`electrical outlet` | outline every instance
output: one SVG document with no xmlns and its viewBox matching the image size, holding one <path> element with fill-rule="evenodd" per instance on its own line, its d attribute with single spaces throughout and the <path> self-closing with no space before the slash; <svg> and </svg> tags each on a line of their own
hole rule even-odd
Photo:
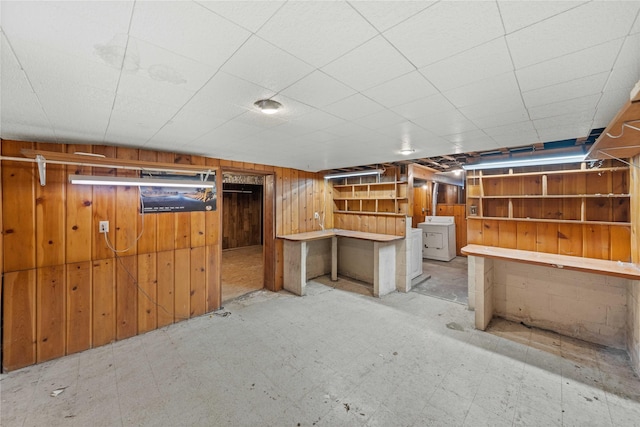
<svg viewBox="0 0 640 427">
<path fill-rule="evenodd" d="M 314 215 L 314 219 L 319 219 L 320 217 L 318 212 L 315 212 Z"/>
<path fill-rule="evenodd" d="M 99 224 L 99 232 L 102 233 L 108 233 L 109 231 L 109 221 L 100 221 Z"/>
</svg>

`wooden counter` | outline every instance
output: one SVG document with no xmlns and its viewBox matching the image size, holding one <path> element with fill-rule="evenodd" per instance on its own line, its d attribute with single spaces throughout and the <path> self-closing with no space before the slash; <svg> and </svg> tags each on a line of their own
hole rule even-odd
<svg viewBox="0 0 640 427">
<path fill-rule="evenodd" d="M 305 295 L 307 277 L 307 258 L 308 250 L 307 243 L 323 239 L 331 239 L 331 279 L 336 281 L 338 273 L 338 238 L 349 238 L 373 242 L 373 263 L 374 267 L 373 278 L 374 296 L 380 296 L 395 290 L 395 265 L 396 261 L 395 242 L 404 238 L 399 236 L 335 229 L 326 230 L 278 236 L 277 237 L 284 240 L 284 288 L 297 295 Z"/>
</svg>

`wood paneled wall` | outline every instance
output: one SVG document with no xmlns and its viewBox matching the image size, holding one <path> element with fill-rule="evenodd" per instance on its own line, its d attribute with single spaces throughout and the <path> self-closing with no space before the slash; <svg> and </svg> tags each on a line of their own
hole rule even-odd
<svg viewBox="0 0 640 427">
<path fill-rule="evenodd" d="M 3 276 L 2 310 L 3 328 L 2 355 L 3 370 L 11 370 L 109 343 L 217 309 L 220 305 L 221 213 L 224 209 L 222 198 L 218 198 L 218 210 L 210 212 L 146 214 L 143 221 L 139 213 L 138 191 L 136 187 L 85 186 L 67 184 L 67 175 L 71 173 L 90 173 L 96 175 L 127 175 L 132 171 L 47 164 L 47 184 L 43 188 L 39 184 L 37 168 L 33 163 L 2 161 L 0 194 L 2 231 L 0 245 Z M 282 288 L 282 253 L 276 249 L 275 235 L 319 229 L 319 224 L 313 222 L 313 211 L 323 211 L 324 180 L 315 174 L 255 164 L 160 152 L 105 146 L 45 144 L 2 140 L 1 150 L 2 156 L 21 157 L 21 148 L 69 152 L 91 152 L 109 157 L 167 163 L 200 165 L 216 170 L 218 190 L 222 188 L 221 169 L 258 172 L 266 175 L 264 204 L 266 223 L 276 224 L 273 230 L 265 230 L 265 286 L 275 291 Z M 116 257 L 98 231 L 99 220 L 110 220 L 109 239 L 117 250 L 130 248 Z M 330 212 L 325 217 L 325 227 L 332 227 Z"/>
<path fill-rule="evenodd" d="M 432 182 L 427 182 L 424 186 L 414 187 L 413 190 L 413 198 L 412 221 L 412 227 L 417 228 L 419 223 L 424 222 L 426 216 L 431 215 L 432 205 Z"/>
<path fill-rule="evenodd" d="M 630 166 L 630 185 L 631 205 L 630 209 L 631 223 L 631 261 L 635 263 L 640 263 L 640 168 L 637 167 L 640 165 L 640 154 L 630 160 L 630 163 L 637 166 Z"/>
</svg>

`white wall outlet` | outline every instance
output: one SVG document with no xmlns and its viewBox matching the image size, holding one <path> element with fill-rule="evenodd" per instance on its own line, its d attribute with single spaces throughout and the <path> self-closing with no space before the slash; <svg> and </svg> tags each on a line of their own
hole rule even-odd
<svg viewBox="0 0 640 427">
<path fill-rule="evenodd" d="M 99 224 L 99 232 L 102 233 L 108 233 L 109 231 L 109 221 L 100 221 Z"/>
<path fill-rule="evenodd" d="M 314 219 L 319 219 L 320 217 L 318 212 L 315 212 L 314 215 Z"/>
</svg>

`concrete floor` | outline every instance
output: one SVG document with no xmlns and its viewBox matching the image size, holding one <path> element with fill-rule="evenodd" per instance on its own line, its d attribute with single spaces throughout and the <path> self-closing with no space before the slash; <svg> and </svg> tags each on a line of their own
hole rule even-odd
<svg viewBox="0 0 640 427">
<path fill-rule="evenodd" d="M 640 380 L 631 372 L 627 354 L 496 319 L 489 333 L 473 330 L 473 314 L 465 306 L 415 293 L 394 293 L 379 299 L 310 282 L 305 298 L 260 290 L 225 305 L 228 317 L 206 315 L 116 343 L 0 376 L 2 426 L 224 426 L 426 426 L 430 425 L 511 426 L 627 426 L 640 425 Z M 64 388 L 56 398 L 51 392 Z"/>
<path fill-rule="evenodd" d="M 468 283 L 467 258 L 458 256 L 448 262 L 427 259 L 423 259 L 423 274 L 430 275 L 430 278 L 417 284 L 412 287 L 412 291 L 458 303 L 468 306 Z"/>
</svg>

